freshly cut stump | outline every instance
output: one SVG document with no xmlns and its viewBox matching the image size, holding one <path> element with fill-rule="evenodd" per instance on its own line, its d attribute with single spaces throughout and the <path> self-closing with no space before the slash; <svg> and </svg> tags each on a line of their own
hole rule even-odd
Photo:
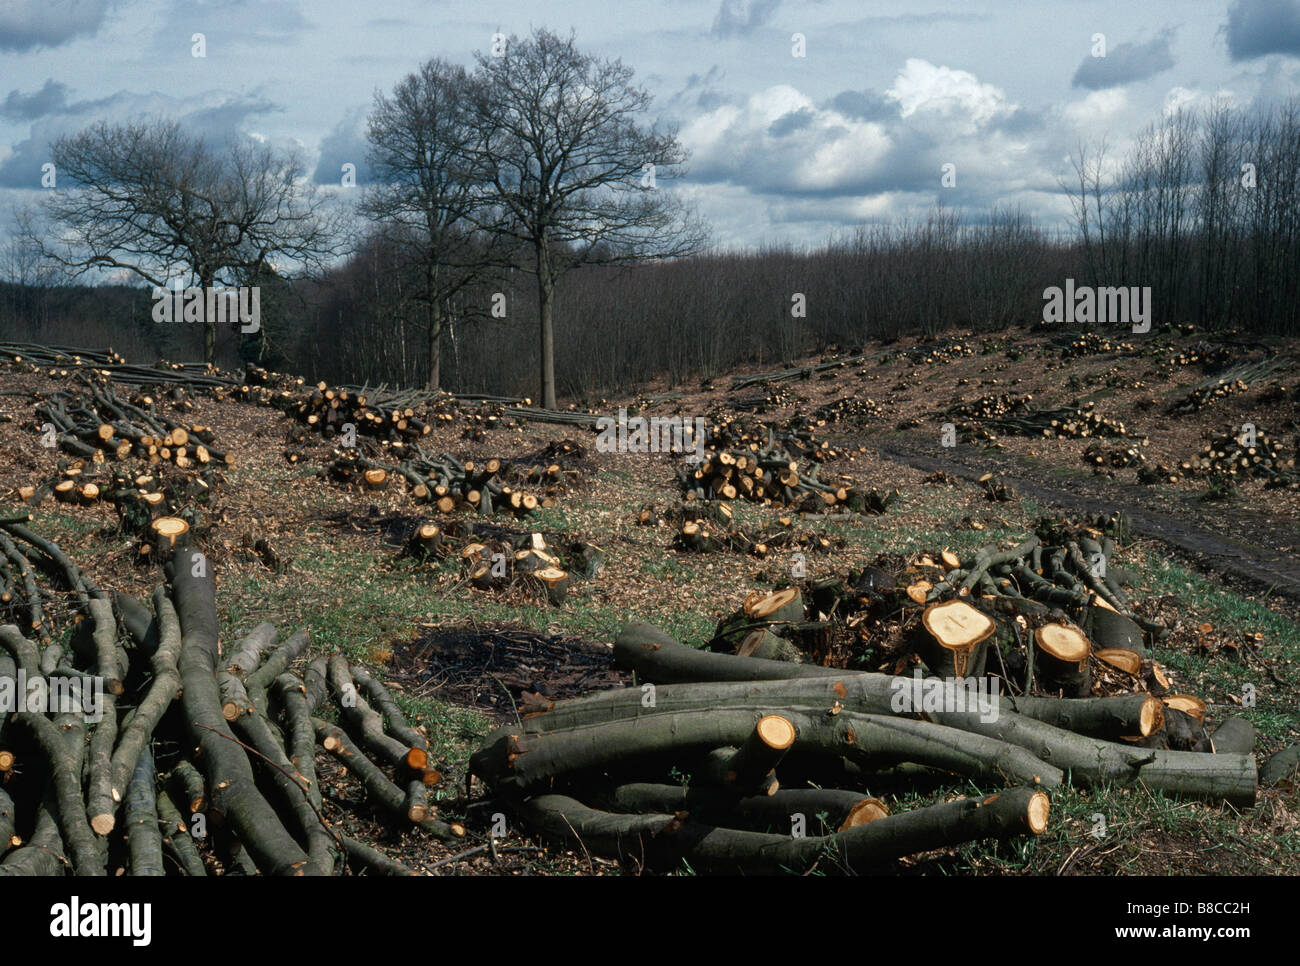
<svg viewBox="0 0 1300 966">
<path fill-rule="evenodd" d="M 752 618 L 777 623 L 798 623 L 804 620 L 804 605 L 799 590 L 795 588 L 786 588 L 745 603 L 744 611 Z"/>
<path fill-rule="evenodd" d="M 151 528 L 158 537 L 160 545 L 175 547 L 177 543 L 189 530 L 189 525 L 185 520 L 174 517 L 160 517 L 151 523 Z"/>
<path fill-rule="evenodd" d="M 925 659 L 933 672 L 945 677 L 978 676 L 982 671 L 987 639 L 995 632 L 996 624 L 992 619 L 964 601 L 955 600 L 931 605 L 923 612 L 922 623 L 932 643 Z"/>
<path fill-rule="evenodd" d="M 1206 712 L 1206 705 L 1203 700 L 1193 695 L 1177 694 L 1167 696 L 1162 699 L 1165 705 L 1190 715 L 1203 724 Z"/>
<path fill-rule="evenodd" d="M 1051 623 L 1043 625 L 1035 631 L 1034 638 L 1038 648 L 1037 666 L 1042 683 L 1052 690 L 1061 690 L 1065 696 L 1078 698 L 1087 696 L 1090 685 L 1090 679 L 1088 659 L 1091 652 L 1091 644 L 1081 631 L 1066 624 Z"/>
<path fill-rule="evenodd" d="M 1134 676 L 1140 676 L 1142 667 L 1142 660 L 1139 654 L 1127 649 L 1106 648 L 1094 651 L 1094 656 L 1108 665 Z"/>
</svg>

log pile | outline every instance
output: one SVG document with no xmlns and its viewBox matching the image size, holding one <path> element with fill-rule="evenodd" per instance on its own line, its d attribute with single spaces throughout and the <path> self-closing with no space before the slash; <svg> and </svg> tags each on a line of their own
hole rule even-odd
<svg viewBox="0 0 1300 966">
<path fill-rule="evenodd" d="M 793 661 L 688 649 L 657 628 L 635 623 L 624 628 L 614 642 L 615 662 L 636 674 L 637 686 L 559 702 L 536 696 L 519 723 L 492 733 L 471 758 L 470 770 L 531 832 L 642 868 L 733 873 L 807 873 L 821 856 L 843 871 L 868 871 L 913 853 L 991 837 L 1040 834 L 1047 826 L 1050 791 L 1068 781 L 1084 787 L 1131 786 L 1247 807 L 1256 799 L 1256 764 L 1236 726 L 1220 725 L 1223 741 L 1213 754 L 1137 747 L 1123 738 L 1156 734 L 1172 707 L 1148 695 L 1093 699 L 998 696 L 994 705 L 958 708 L 928 699 L 932 691 L 943 696 L 943 678 L 850 672 Z M 873 791 L 906 791 L 922 776 L 957 777 L 1004 788 L 997 792 L 895 814 Z M 950 624 L 973 641 L 982 633 L 955 616 L 935 617 L 932 623 L 953 641 Z M 750 609 L 774 608 L 769 617 L 795 607 L 794 596 Z M 761 648 L 776 648 L 761 629 L 743 635 Z"/>
<path fill-rule="evenodd" d="M 844 548 L 846 544 L 843 538 L 797 528 L 793 517 L 787 516 L 778 517 L 776 526 L 753 530 L 737 526 L 730 506 L 722 501 L 703 505 L 688 504 L 672 509 L 665 515 L 656 515 L 654 508 L 644 508 L 637 521 L 649 526 L 651 520 L 671 521 L 674 527 L 673 547 L 686 552 L 705 553 L 728 551 L 764 558 L 777 550 L 790 549 L 818 553 L 825 553 Z"/>
<path fill-rule="evenodd" d="M 979 439 L 994 439 L 993 431 L 1008 435 L 1050 438 L 1105 438 L 1134 437 L 1121 422 L 1105 416 L 1095 410 L 1095 404 L 1090 401 L 1079 406 L 1044 409 L 1031 407 L 1032 395 L 1001 394 L 994 396 L 984 396 L 970 402 L 959 402 L 940 413 L 939 418 L 956 423 L 959 437 L 966 440 Z"/>
<path fill-rule="evenodd" d="M 1167 411 L 1172 415 L 1189 415 L 1200 411 L 1214 402 L 1248 391 L 1251 386 L 1242 379 L 1227 379 L 1221 378 L 1208 385 L 1197 386 L 1171 403 Z"/>
<path fill-rule="evenodd" d="M 1088 331 L 1076 337 L 1061 349 L 1060 358 L 1065 361 L 1103 354 L 1130 353 L 1136 351 L 1132 344 L 1111 339 L 1094 331 Z"/>
<path fill-rule="evenodd" d="M 446 529 L 433 522 L 424 522 L 416 526 L 404 545 L 402 555 L 420 560 L 454 558 L 461 564 L 462 581 L 480 590 L 500 591 L 515 588 L 556 606 L 564 604 L 575 579 L 588 580 L 599 576 L 605 567 L 605 554 L 602 548 L 582 540 L 568 539 L 552 533 L 553 547 L 543 533 L 514 531 L 506 528 L 479 524 L 452 523 Z"/>
<path fill-rule="evenodd" d="M 685 499 L 706 501 L 741 499 L 765 505 L 793 506 L 803 513 L 823 513 L 840 506 L 850 512 L 875 515 L 883 514 L 898 497 L 897 490 L 886 493 L 862 488 L 846 478 L 828 481 L 820 479 L 820 464 L 803 465 L 782 447 L 771 446 L 754 449 L 706 450 L 702 462 L 682 461 L 675 471 Z"/>
<path fill-rule="evenodd" d="M 1267 488 L 1300 488 L 1300 476 L 1296 474 L 1297 451 L 1293 449 L 1289 457 L 1283 442 L 1260 427 L 1256 430 L 1254 440 L 1246 439 L 1239 428 L 1215 434 L 1196 456 L 1179 464 L 1184 475 L 1211 478 L 1225 478 L 1235 484 L 1250 479 L 1263 479 Z"/>
<path fill-rule="evenodd" d="M 368 491 L 382 491 L 401 480 L 409 497 L 417 503 L 431 503 L 442 515 L 462 510 L 484 516 L 507 513 L 525 517 L 538 509 L 555 506 L 555 497 L 545 493 L 541 496 L 506 482 L 512 471 L 508 465 L 495 458 L 479 461 L 461 460 L 449 454 L 431 457 L 415 446 L 410 458 L 394 463 L 364 455 L 362 446 L 334 451 L 332 460 L 321 473 L 328 479 Z M 538 472 L 539 482 L 560 482 L 565 476 L 556 465 L 553 472 L 549 467 Z"/>
<path fill-rule="evenodd" d="M 1145 444 L 1144 440 L 1140 445 L 1116 446 L 1107 447 L 1098 442 L 1090 443 L 1081 456 L 1082 460 L 1097 469 L 1117 469 L 1144 465 L 1147 461 L 1140 447 Z"/>
<path fill-rule="evenodd" d="M 181 469 L 200 469 L 211 466 L 230 466 L 234 464 L 233 455 L 215 448 L 212 429 L 192 423 L 182 423 L 162 413 L 151 396 L 137 396 L 141 405 L 122 399 L 108 385 L 97 385 L 84 377 L 79 379 L 81 391 L 58 391 L 51 394 L 35 407 L 39 432 L 52 432 L 59 448 L 73 457 L 97 464 L 112 460 L 136 460 L 150 466 L 168 462 Z"/>
<path fill-rule="evenodd" d="M 767 688 L 746 701 L 748 682 L 716 689 L 727 696 L 712 707 L 705 696 L 713 684 L 673 683 L 680 675 L 656 670 L 640 659 L 642 647 L 688 651 L 657 630 L 640 625 L 623 630 L 615 644 L 616 661 L 656 686 L 608 692 L 581 699 L 528 705 L 521 725 L 493 733 L 471 759 L 470 768 L 531 832 L 644 868 L 670 870 L 681 865 L 704 872 L 803 873 L 826 855 L 847 871 L 866 871 L 913 853 L 985 838 L 1040 834 L 1046 827 L 1050 808 L 1046 789 L 1060 783 L 1060 772 L 1048 764 L 1035 776 L 1030 765 L 1013 770 L 1022 787 L 896 814 L 863 787 L 902 757 L 977 771 L 971 754 L 946 745 L 940 729 L 926 723 L 849 710 L 836 695 L 832 678 L 817 678 L 821 694 L 802 696 Z M 723 660 L 787 667 L 774 662 L 713 656 Z M 985 740 L 966 733 L 961 740 L 984 748 Z M 686 672 L 686 678 L 707 683 L 710 678 Z"/>
<path fill-rule="evenodd" d="M 317 744 L 343 764 L 388 825 L 454 842 L 465 834 L 464 827 L 436 817 L 429 790 L 442 776 L 429 758 L 427 737 L 408 723 L 391 693 L 368 673 L 340 657 L 314 659 L 301 677 L 290 669 L 307 652 L 308 638 L 302 631 L 279 641 L 274 626 L 264 622 L 224 651 L 219 647 L 214 574 L 203 555 L 180 547 L 167 565 L 168 584 L 155 589 L 151 608 L 127 596 L 103 594 L 49 543 L 12 523 L 7 533 L 35 539 L 49 565 L 81 600 L 79 620 L 67 651 L 46 637 L 40 620 L 0 626 L 0 680 L 10 685 L 21 677 L 29 695 L 37 685 L 48 697 L 40 706 L 25 705 L 0 724 L 0 875 L 225 874 L 337 875 L 349 868 L 384 874 L 410 874 L 400 863 L 350 838 L 324 816 L 324 787 L 316 770 Z M 323 718 L 332 694 L 343 726 Z"/>
<path fill-rule="evenodd" d="M 850 448 L 834 445 L 820 434 L 833 419 L 820 414 L 795 414 L 777 426 L 758 420 L 747 414 L 737 414 L 721 407 L 709 413 L 709 429 L 704 441 L 706 450 L 747 452 L 751 456 L 760 453 L 787 453 L 791 459 L 809 462 L 824 463 L 865 451 L 865 447 Z"/>
</svg>

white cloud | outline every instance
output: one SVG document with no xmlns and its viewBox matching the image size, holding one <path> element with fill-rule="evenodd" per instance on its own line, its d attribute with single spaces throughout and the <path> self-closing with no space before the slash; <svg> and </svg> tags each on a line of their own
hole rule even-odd
<svg viewBox="0 0 1300 966">
<path fill-rule="evenodd" d="M 955 114 L 967 118 L 973 126 L 981 126 L 998 116 L 1014 111 L 1016 106 L 1006 102 L 1005 94 L 993 85 L 981 82 L 970 72 L 935 65 L 923 59 L 909 58 L 884 96 L 899 103 L 902 117 L 933 112 L 949 118 Z"/>
<path fill-rule="evenodd" d="M 1114 116 L 1128 107 L 1128 98 L 1124 88 L 1110 88 L 1093 92 L 1081 100 L 1067 104 L 1064 109 L 1065 117 L 1077 127 L 1084 127 L 1109 121 Z"/>
<path fill-rule="evenodd" d="M 817 106 L 813 100 L 789 85 L 777 85 L 752 96 L 742 106 L 722 105 L 694 119 L 681 132 L 681 139 L 691 152 L 693 173 L 712 179 L 740 180 L 759 190 L 816 192 L 842 189 L 859 179 L 884 157 L 892 143 L 881 124 L 851 119 L 834 110 Z"/>
</svg>

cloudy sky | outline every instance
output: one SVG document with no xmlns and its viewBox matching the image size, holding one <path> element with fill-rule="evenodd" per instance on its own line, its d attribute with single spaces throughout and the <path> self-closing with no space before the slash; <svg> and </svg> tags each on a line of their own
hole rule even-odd
<svg viewBox="0 0 1300 966">
<path fill-rule="evenodd" d="M 676 126 L 691 156 L 688 175 L 672 189 L 688 192 L 713 224 L 717 243 L 732 248 L 775 242 L 811 244 L 859 225 L 917 215 L 937 202 L 980 214 L 994 205 L 1020 205 L 1049 227 L 1061 227 L 1068 205 L 1058 187 L 1075 144 L 1107 137 L 1113 157 L 1163 111 L 1224 96 L 1243 106 L 1300 94 L 1300 0 L 952 0 L 578 0 L 574 2 L 399 0 L 0 0 L 0 227 L 14 207 L 36 200 L 50 139 L 97 121 L 167 116 L 213 136 L 251 136 L 298 150 L 316 181 L 336 191 L 343 163 L 355 163 L 365 181 L 363 122 L 377 89 L 386 90 L 431 55 L 473 66 L 473 51 L 487 51 L 494 33 L 525 34 L 537 26 L 575 35 L 580 46 L 602 57 L 621 58 L 654 96 L 654 114 Z M 943 165 L 955 164 L 956 187 L 941 187 Z M 206 57 L 194 57 L 194 34 L 202 34 Z M 794 34 L 804 37 L 804 57 L 794 56 Z M 1104 35 L 1105 57 L 1093 57 L 1098 33 Z"/>
</svg>

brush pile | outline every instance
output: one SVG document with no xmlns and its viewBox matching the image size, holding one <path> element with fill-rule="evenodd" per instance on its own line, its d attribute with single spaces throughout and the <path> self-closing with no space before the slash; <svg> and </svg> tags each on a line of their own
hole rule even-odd
<svg viewBox="0 0 1300 966">
<path fill-rule="evenodd" d="M 524 517 L 539 508 L 555 506 L 555 498 L 547 493 L 541 497 L 505 482 L 510 473 L 509 466 L 494 458 L 481 461 L 461 460 L 447 453 L 431 458 L 416 446 L 410 458 L 394 463 L 363 455 L 363 447 L 334 450 L 334 458 L 322 472 L 328 479 L 368 491 L 386 490 L 396 479 L 405 480 L 407 493 L 416 503 L 434 503 L 439 513 L 450 514 L 459 509 L 487 517 L 504 512 Z M 545 467 L 536 474 L 538 483 L 559 482 L 563 477 L 557 466 L 553 477 Z"/>
<path fill-rule="evenodd" d="M 1252 479 L 1264 479 L 1266 488 L 1300 488 L 1300 477 L 1296 472 L 1296 459 L 1299 454 L 1294 448 L 1289 456 L 1283 442 L 1270 434 L 1261 427 L 1248 431 L 1237 428 L 1214 435 L 1195 457 L 1179 464 L 1184 475 L 1226 479 L 1234 483 Z"/>
<path fill-rule="evenodd" d="M 316 771 L 317 744 L 347 767 L 345 774 L 362 786 L 369 801 L 394 827 L 454 841 L 465 834 L 464 827 L 437 819 L 428 792 L 441 778 L 429 755 L 427 736 L 410 726 L 388 689 L 343 657 L 318 657 L 299 678 L 291 669 L 309 646 L 305 632 L 280 641 L 272 624 L 260 624 L 232 646 L 219 647 L 214 575 L 204 555 L 181 547 L 167 564 L 168 583 L 152 594 L 152 609 L 127 595 L 101 593 L 53 544 L 11 519 L 0 536 L 7 563 L 1 572 L 18 576 L 18 589 L 0 613 L 18 622 L 0 625 L 0 685 L 15 712 L 0 719 L 0 875 L 182 875 L 229 874 L 338 875 L 348 867 L 383 874 L 411 874 L 402 864 L 350 836 L 325 815 L 324 790 Z M 51 595 L 36 584 L 35 570 L 48 574 L 71 604 L 61 609 L 72 632 L 63 646 L 43 604 Z M 342 727 L 319 717 L 332 693 Z"/>
</svg>

